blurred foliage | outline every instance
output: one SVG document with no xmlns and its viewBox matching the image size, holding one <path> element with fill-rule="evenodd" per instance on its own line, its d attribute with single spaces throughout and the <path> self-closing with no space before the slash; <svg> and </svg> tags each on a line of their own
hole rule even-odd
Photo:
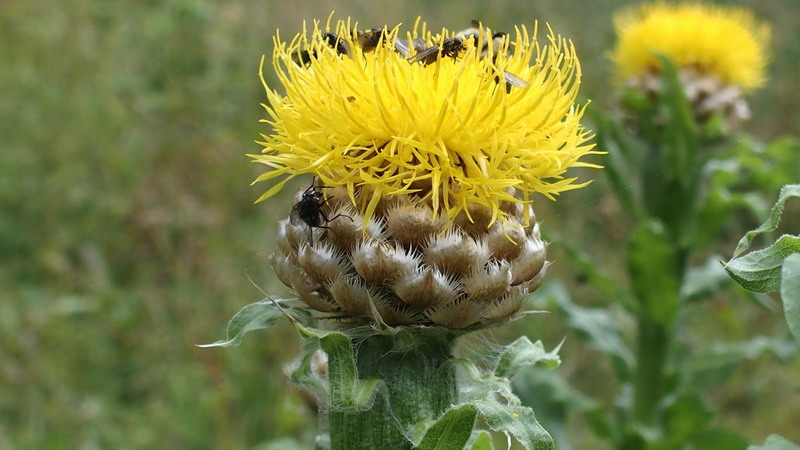
<svg viewBox="0 0 800 450">
<path fill-rule="evenodd" d="M 0 448 L 246 448 L 286 436 L 309 443 L 314 416 L 287 383 L 283 368 L 300 352 L 297 339 L 286 323 L 236 349 L 198 349 L 193 345 L 217 340 L 231 314 L 262 295 L 249 280 L 269 292 L 282 293 L 264 258 L 271 250 L 276 218 L 289 212 L 288 195 L 253 207 L 257 191 L 246 186 L 256 175 L 243 154 L 255 151 L 264 96 L 257 75 L 258 59 L 271 51 L 271 37 L 279 26 L 285 35 L 297 31 L 303 19 L 351 15 L 365 25 L 412 21 L 422 14 L 432 27 L 466 25 L 475 17 L 499 29 L 539 19 L 575 41 L 584 69 L 583 95 L 601 109 L 613 106 L 606 53 L 612 42 L 611 14 L 631 2 L 625 0 L 468 1 L 385 3 L 370 1 L 279 2 L 183 0 L 108 2 L 97 0 L 0 0 L 0 146 Z M 741 375 L 711 393 L 715 423 L 742 430 L 755 443 L 774 431 L 796 441 L 800 413 L 787 404 L 792 369 L 764 369 L 772 360 L 760 356 L 740 369 Z M 794 38 L 800 12 L 794 0 L 775 0 L 754 5 L 757 15 L 773 23 L 775 46 L 770 85 L 755 96 L 750 131 L 758 138 L 799 133 L 795 75 L 800 69 L 800 41 Z M 574 242 L 571 250 L 550 249 L 556 262 L 563 251 L 591 254 L 612 269 L 625 266 L 613 242 L 624 242 L 631 228 L 606 190 L 593 188 L 565 194 L 556 205 L 537 200 L 537 214 L 545 227 L 560 231 Z M 692 318 L 704 324 L 685 338 L 688 342 L 724 341 L 781 326 L 781 318 L 752 304 L 720 297 L 698 306 Z M 584 392 L 610 391 L 602 380 L 611 372 L 594 350 L 570 339 L 563 350 L 564 372 Z M 558 311 L 499 332 L 497 340 L 522 332 L 556 343 L 569 332 L 565 315 Z M 585 306 L 608 303 L 584 282 L 591 273 L 556 263 L 552 275 L 569 281 L 571 296 Z M 779 159 L 753 154 L 753 164 L 775 164 L 777 176 L 745 181 L 758 188 L 783 184 L 781 157 L 791 158 L 796 141 L 765 148 Z M 586 418 L 577 410 L 570 412 L 573 442 L 591 445 Z M 733 210 L 729 220 L 741 220 L 742 231 L 756 224 Z M 738 239 L 730 231 L 728 254 Z M 598 227 L 608 239 L 596 239 Z"/>
</svg>

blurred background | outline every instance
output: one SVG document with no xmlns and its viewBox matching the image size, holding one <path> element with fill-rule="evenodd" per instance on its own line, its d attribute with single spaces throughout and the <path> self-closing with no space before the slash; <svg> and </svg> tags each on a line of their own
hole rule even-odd
<svg viewBox="0 0 800 450">
<path fill-rule="evenodd" d="M 314 416 L 287 383 L 282 370 L 299 353 L 299 338 L 285 322 L 270 331 L 248 336 L 241 348 L 201 350 L 194 345 L 222 339 L 228 319 L 243 306 L 262 297 L 256 285 L 270 293 L 287 293 L 271 274 L 265 257 L 273 250 L 276 219 L 289 213 L 291 188 L 265 203 L 252 205 L 266 186 L 248 187 L 260 171 L 244 154 L 260 151 L 254 140 L 270 130 L 259 122 L 265 97 L 257 75 L 260 56 L 271 53 L 276 28 L 286 38 L 301 29 L 301 20 L 351 17 L 364 26 L 413 22 L 421 14 L 431 28 L 465 29 L 473 18 L 500 30 L 539 19 L 575 42 L 584 72 L 582 96 L 603 112 L 615 109 L 608 53 L 613 44 L 612 13 L 636 3 L 622 0 L 366 1 L 141 0 L 112 2 L 100 0 L 0 0 L 0 448 L 186 448 L 254 448 L 286 435 L 307 442 L 314 435 Z M 797 397 L 797 358 L 787 367 L 768 354 L 739 367 L 733 379 L 708 394 L 719 412 L 718 425 L 738 429 L 754 442 L 774 431 L 799 441 L 800 408 L 784 400 Z M 753 119 L 745 127 L 759 140 L 800 132 L 797 79 L 800 68 L 800 5 L 794 0 L 720 2 L 752 6 L 759 17 L 772 23 L 774 57 L 767 86 L 752 95 Z M 598 181 L 587 189 L 565 193 L 556 205 L 541 197 L 535 206 L 542 225 L 568 236 L 610 267 L 620 261 L 619 244 L 625 241 L 627 224 L 617 222 L 600 170 L 581 173 Z M 697 311 L 704 333 L 685 338 L 719 342 L 785 328 L 781 315 L 724 297 Z M 562 351 L 562 372 L 584 391 L 614 393 L 597 382 L 610 372 L 609 362 L 570 338 Z M 502 342 L 523 333 L 552 347 L 571 332 L 558 313 L 526 319 L 506 329 L 473 338 Z M 581 284 L 581 274 L 570 270 L 553 244 L 551 258 L 557 261 L 548 276 L 563 279 L 581 304 L 608 305 L 614 301 Z M 738 238 L 732 235 L 722 250 L 730 254 Z M 578 416 L 570 434 L 585 432 Z"/>
</svg>

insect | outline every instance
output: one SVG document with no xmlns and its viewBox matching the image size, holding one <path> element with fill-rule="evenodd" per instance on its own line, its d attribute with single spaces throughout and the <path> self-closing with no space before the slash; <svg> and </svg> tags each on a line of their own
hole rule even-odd
<svg viewBox="0 0 800 450">
<path fill-rule="evenodd" d="M 397 39 L 395 45 L 395 50 L 407 59 L 412 57 L 410 50 L 413 47 L 416 53 L 422 52 L 428 48 L 426 42 L 420 38 L 416 38 L 411 40 L 403 39 Z"/>
<path fill-rule="evenodd" d="M 465 40 L 457 36 L 452 38 L 446 38 L 440 43 L 427 48 L 417 53 L 408 60 L 412 63 L 421 62 L 426 66 L 435 62 L 441 57 L 449 57 L 454 59 L 463 51 L 467 49 L 463 41 Z"/>
<path fill-rule="evenodd" d="M 389 32 L 386 27 L 374 27 L 365 31 L 358 31 L 357 41 L 363 52 L 367 53 L 375 50 L 381 41 L 387 42 L 389 38 Z M 407 41 L 403 39 L 396 39 L 394 45 L 395 51 L 408 58 L 410 55 L 409 45 Z M 416 39 L 412 45 L 417 45 Z"/>
<path fill-rule="evenodd" d="M 328 186 L 317 186 L 312 181 L 312 185 L 307 188 L 302 194 L 300 200 L 293 207 L 290 214 L 290 222 L 295 225 L 300 225 L 304 224 L 308 227 L 307 234 L 309 243 L 313 244 L 313 228 L 319 228 L 328 229 L 327 224 L 340 217 L 346 217 L 352 221 L 352 218 L 343 214 L 339 214 L 329 219 L 323 208 L 333 197 L 325 198 L 321 189 L 331 188 Z"/>
<path fill-rule="evenodd" d="M 291 54 L 291 58 L 297 65 L 302 66 L 306 66 L 311 64 L 312 60 L 317 58 L 317 54 L 315 50 L 310 52 L 307 50 L 299 50 L 296 52 Z"/>
<path fill-rule="evenodd" d="M 491 44 L 492 64 L 495 64 L 500 51 L 502 47 L 503 41 L 507 33 L 502 32 L 496 32 L 491 36 L 491 40 L 487 39 L 483 44 L 480 53 L 481 58 L 487 58 L 490 53 L 489 47 Z M 503 81 L 505 81 L 506 92 L 510 93 L 513 87 L 524 88 L 530 86 L 527 82 L 518 76 L 508 71 L 503 71 Z M 478 45 L 480 29 L 480 23 L 476 20 L 472 20 L 471 27 L 457 33 L 456 37 L 463 39 L 472 39 L 476 46 Z M 500 75 L 494 77 L 494 82 L 500 84 Z"/>
<path fill-rule="evenodd" d="M 348 43 L 343 40 L 337 35 L 333 33 L 327 32 L 323 34 L 323 38 L 329 46 L 335 50 L 338 55 L 343 55 L 350 56 L 350 49 Z"/>
<path fill-rule="evenodd" d="M 327 45 L 336 51 L 337 55 L 350 55 L 350 50 L 348 44 L 339 38 L 339 36 L 333 33 L 327 32 L 322 35 L 322 36 Z M 314 59 L 318 57 L 316 50 L 309 51 L 307 50 L 299 50 L 292 54 L 292 60 L 297 64 L 301 66 L 306 66 L 311 64 Z"/>
</svg>

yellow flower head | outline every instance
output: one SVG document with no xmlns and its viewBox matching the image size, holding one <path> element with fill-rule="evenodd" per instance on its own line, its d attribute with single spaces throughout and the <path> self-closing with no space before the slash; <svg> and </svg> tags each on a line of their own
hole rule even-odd
<svg viewBox="0 0 800 450">
<path fill-rule="evenodd" d="M 746 91 L 760 86 L 764 83 L 770 37 L 770 30 L 767 24 L 757 21 L 749 10 L 698 3 L 670 3 L 657 2 L 642 5 L 638 8 L 629 10 L 614 17 L 618 41 L 612 56 L 619 74 L 623 78 L 642 75 L 659 69 L 660 65 L 657 55 L 662 54 L 668 57 L 680 68 L 691 68 L 716 77 L 723 83 L 737 86 Z"/>
<path fill-rule="evenodd" d="M 525 202 L 536 191 L 550 198 L 559 192 L 584 186 L 562 175 L 571 166 L 591 166 L 577 160 L 592 151 L 588 132 L 579 124 L 584 110 L 574 104 L 580 82 L 580 67 L 572 43 L 549 32 L 548 44 L 543 46 L 524 27 L 518 28 L 514 37 L 479 27 L 456 34 L 444 29 L 432 35 L 419 20 L 409 33 L 396 28 L 361 30 L 349 20 L 321 29 L 317 22 L 310 34 L 305 30 L 287 43 L 276 35 L 272 63 L 285 95 L 264 85 L 270 105 L 264 105 L 272 131 L 262 136 L 263 153 L 249 156 L 270 168 L 256 182 L 282 178 L 258 200 L 272 196 L 288 181 L 299 174 L 313 174 L 325 186 L 345 186 L 355 206 L 357 189 L 365 222 L 371 217 L 381 197 L 414 193 L 432 206 L 433 211 L 452 219 L 473 203 L 491 208 L 493 221 L 506 217 L 502 202 Z"/>
</svg>

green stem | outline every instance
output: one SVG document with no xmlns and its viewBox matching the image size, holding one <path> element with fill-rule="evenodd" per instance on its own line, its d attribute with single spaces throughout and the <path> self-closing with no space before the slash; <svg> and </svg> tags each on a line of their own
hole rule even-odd
<svg viewBox="0 0 800 450">
<path fill-rule="evenodd" d="M 636 348 L 637 364 L 634 376 L 634 400 L 632 415 L 634 423 L 646 426 L 654 426 L 657 422 L 659 405 L 665 393 L 666 371 L 666 360 L 670 343 L 670 334 L 667 328 L 647 319 L 644 315 L 640 315 L 638 323 L 637 350 Z"/>
<path fill-rule="evenodd" d="M 385 382 L 368 410 L 356 411 L 338 408 L 332 404 L 327 416 L 331 449 L 374 449 L 378 448 L 409 449 L 414 448 L 408 436 L 414 426 L 425 420 L 434 420 L 441 416 L 448 407 L 457 402 L 455 370 L 452 360 L 452 348 L 456 337 L 452 332 L 413 330 L 392 335 L 375 335 L 353 342 L 359 379 L 380 378 Z"/>
</svg>

